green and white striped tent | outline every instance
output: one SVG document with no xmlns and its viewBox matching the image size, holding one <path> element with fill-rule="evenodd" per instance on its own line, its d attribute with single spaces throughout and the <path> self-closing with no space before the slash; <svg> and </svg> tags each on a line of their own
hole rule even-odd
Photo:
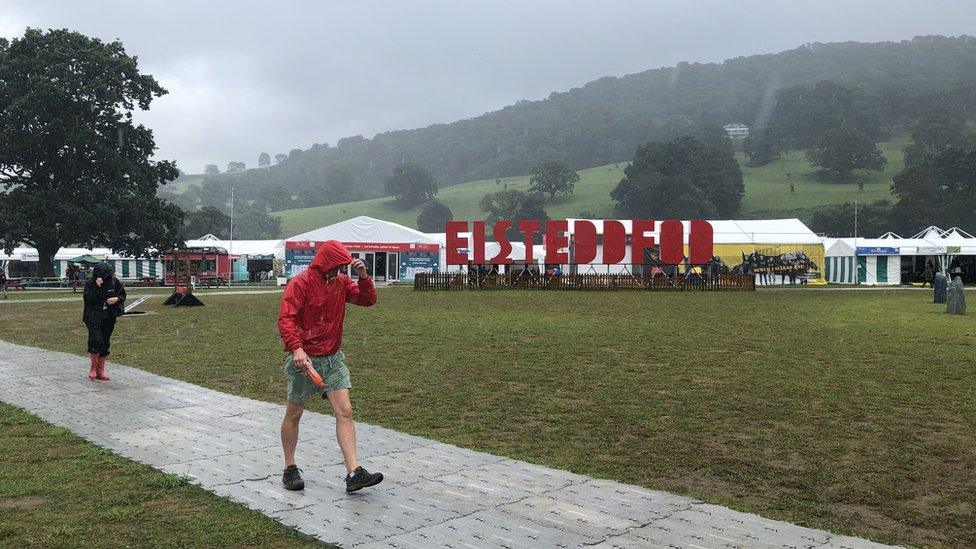
<svg viewBox="0 0 976 549">
<path fill-rule="evenodd" d="M 895 242 L 884 239 L 862 239 L 845 238 L 841 239 L 825 239 L 826 282 L 836 284 L 889 285 L 901 285 L 901 262 L 900 249 Z"/>
<path fill-rule="evenodd" d="M 163 264 L 160 259 L 140 258 L 134 258 L 121 255 L 107 248 L 84 249 L 74 248 L 61 248 L 55 256 L 54 267 L 56 276 L 63 276 L 71 262 L 68 260 L 83 254 L 88 254 L 103 260 L 113 267 L 118 278 L 126 280 L 136 280 L 146 277 L 154 277 L 161 279 L 163 275 Z"/>
<path fill-rule="evenodd" d="M 55 276 L 64 277 L 68 267 L 73 259 L 83 255 L 89 255 L 96 259 L 105 261 L 111 265 L 119 278 L 127 280 L 136 280 L 146 277 L 154 277 L 161 279 L 163 275 L 163 263 L 160 259 L 140 258 L 134 258 L 120 255 L 107 248 L 97 248 L 91 249 L 66 247 L 60 249 L 55 255 L 53 265 Z M 14 261 L 30 264 L 37 263 L 39 259 L 37 249 L 24 247 L 15 249 L 11 255 L 4 254 L 0 249 L 0 262 L 8 263 Z M 37 270 L 33 268 L 28 270 Z"/>
<path fill-rule="evenodd" d="M 854 248 L 846 241 L 854 239 L 844 239 L 824 238 L 825 252 L 825 279 L 828 284 L 857 284 L 856 268 L 857 262 Z"/>
<path fill-rule="evenodd" d="M 900 255 L 859 255 L 857 258 L 857 270 L 858 284 L 875 285 L 897 285 L 901 284 L 901 259 Z"/>
</svg>

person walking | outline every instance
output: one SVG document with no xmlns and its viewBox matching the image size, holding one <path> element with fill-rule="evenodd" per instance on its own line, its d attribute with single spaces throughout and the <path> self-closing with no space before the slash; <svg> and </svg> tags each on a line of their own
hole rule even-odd
<svg viewBox="0 0 976 549">
<path fill-rule="evenodd" d="M 286 376 L 287 404 L 281 427 L 281 437 L 285 466 L 282 481 L 287 490 L 303 490 L 304 483 L 294 457 L 299 435 L 299 425 L 306 401 L 320 391 L 309 375 L 312 368 L 325 383 L 323 397 L 328 399 L 336 424 L 336 436 L 346 467 L 346 492 L 352 492 L 378 484 L 384 479 L 382 473 L 370 473 L 358 463 L 355 428 L 349 391 L 352 386 L 341 345 L 346 302 L 365 307 L 375 305 L 377 298 L 374 284 L 362 260 L 355 260 L 339 241 L 331 240 L 322 244 L 308 269 L 290 280 L 281 300 L 278 322 L 279 332 L 287 355 L 284 366 Z M 358 276 L 356 282 L 339 270 L 350 264 Z"/>
<path fill-rule="evenodd" d="M 2 293 L 4 299 L 7 299 L 7 280 L 5 271 L 3 266 L 0 264 L 0 293 Z"/>
<path fill-rule="evenodd" d="M 105 373 L 105 359 L 110 353 L 111 338 L 116 324 L 116 319 L 124 313 L 124 303 L 127 295 L 123 285 L 115 276 L 112 268 L 103 261 L 94 267 L 91 278 L 86 282 L 83 297 L 84 302 L 83 321 L 88 330 L 88 351 L 90 358 L 90 368 L 88 376 L 89 380 L 111 380 Z"/>
<path fill-rule="evenodd" d="M 927 283 L 930 287 L 934 287 L 933 283 L 935 271 L 930 259 L 926 264 L 925 268 L 923 272 L 923 282 L 922 287 L 924 288 Z"/>
</svg>

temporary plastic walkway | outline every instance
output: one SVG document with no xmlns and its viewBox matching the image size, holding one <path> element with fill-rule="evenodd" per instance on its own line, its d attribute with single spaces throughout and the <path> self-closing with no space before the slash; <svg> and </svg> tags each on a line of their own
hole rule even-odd
<svg viewBox="0 0 976 549">
<path fill-rule="evenodd" d="M 280 485 L 281 459 L 278 433 L 283 407 L 223 393 L 127 367 L 110 364 L 111 382 L 89 382 L 85 358 L 0 341 L 0 400 L 16 405 L 121 455 L 191 479 L 207 489 L 259 511 L 312 537 L 349 547 L 574 547 L 584 545 L 603 547 L 875 547 L 874 543 L 739 512 L 686 497 L 589 477 L 478 452 L 366 424 L 358 424 L 359 453 L 366 467 L 386 474 L 384 483 L 351 495 L 344 493 L 344 469 L 334 436 L 334 420 L 328 415 L 305 412 L 297 458 L 307 483 L 304 492 L 288 492 Z"/>
</svg>

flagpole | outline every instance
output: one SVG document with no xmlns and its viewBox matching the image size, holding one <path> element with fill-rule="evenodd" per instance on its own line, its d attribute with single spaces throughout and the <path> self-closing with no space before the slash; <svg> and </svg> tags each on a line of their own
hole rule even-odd
<svg viewBox="0 0 976 549">
<path fill-rule="evenodd" d="M 855 284 L 859 284 L 859 269 L 857 268 L 859 265 L 859 258 L 857 252 L 858 224 L 858 213 L 857 200 L 855 197 L 854 202 L 854 238 L 855 260 Z"/>
<path fill-rule="evenodd" d="M 228 288 L 233 281 L 234 271 L 233 259 L 234 221 L 234 188 L 232 185 L 231 194 L 231 207 L 230 240 L 228 253 L 229 255 L 229 263 L 230 267 L 228 275 Z"/>
</svg>

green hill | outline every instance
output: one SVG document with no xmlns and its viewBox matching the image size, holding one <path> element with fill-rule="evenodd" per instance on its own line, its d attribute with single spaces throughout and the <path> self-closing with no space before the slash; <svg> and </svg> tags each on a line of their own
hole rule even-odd
<svg viewBox="0 0 976 549">
<path fill-rule="evenodd" d="M 853 201 L 866 202 L 893 198 L 890 192 L 891 177 L 903 169 L 903 149 L 910 142 L 906 136 L 900 136 L 888 142 L 879 144 L 888 161 L 884 171 L 862 174 L 864 185 L 863 191 L 856 185 L 818 182 L 813 174 L 813 170 L 803 157 L 803 151 L 791 151 L 770 165 L 756 168 L 747 167 L 740 154 L 746 191 L 740 214 L 743 218 L 777 217 L 797 217 L 809 221 L 813 209 L 819 206 Z M 282 235 L 287 237 L 360 215 L 365 215 L 415 227 L 419 208 L 398 209 L 389 196 L 368 200 L 272 213 L 282 219 Z M 546 210 L 551 218 L 577 217 L 582 211 L 609 217 L 613 204 L 609 194 L 622 177 L 625 163 L 607 165 L 580 171 L 580 179 L 572 195 L 560 197 L 546 205 Z M 529 176 L 482 180 L 442 188 L 436 198 L 450 207 L 456 219 L 465 220 L 483 219 L 485 215 L 478 206 L 483 195 L 506 189 L 529 190 Z M 790 182 L 796 191 L 790 192 Z"/>
<path fill-rule="evenodd" d="M 878 128 L 903 124 L 926 112 L 945 109 L 969 116 L 975 115 L 972 98 L 976 84 L 976 38 L 927 36 L 898 42 L 809 44 L 779 53 L 736 57 L 720 63 L 682 63 L 618 77 L 607 77 L 534 101 L 521 101 L 478 117 L 421 128 L 383 132 L 372 137 L 351 136 L 330 144 L 319 143 L 305 150 L 293 150 L 285 160 L 266 169 L 208 177 L 254 197 L 265 184 L 279 184 L 292 191 L 323 186 L 331 165 L 350 171 L 359 197 L 383 195 L 384 181 L 396 166 L 405 161 L 421 164 L 442 187 L 477 180 L 526 174 L 541 160 L 559 157 L 578 170 L 631 160 L 638 145 L 649 140 L 668 140 L 684 134 L 698 135 L 736 121 L 755 127 L 771 124 L 779 128 L 795 148 L 805 148 L 826 129 L 841 119 L 879 140 Z M 829 80 L 823 96 L 814 89 Z M 789 109 L 777 110 L 782 101 Z"/>
</svg>

